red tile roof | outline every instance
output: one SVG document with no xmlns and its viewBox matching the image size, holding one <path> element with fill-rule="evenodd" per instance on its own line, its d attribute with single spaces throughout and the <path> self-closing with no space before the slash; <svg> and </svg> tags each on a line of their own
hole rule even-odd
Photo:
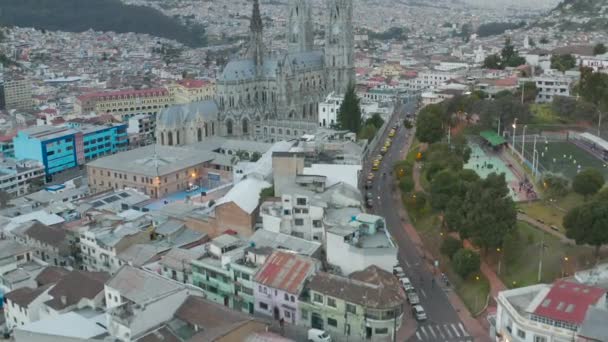
<svg viewBox="0 0 608 342">
<path fill-rule="evenodd" d="M 183 79 L 177 82 L 177 83 L 187 88 L 200 88 L 210 83 L 210 82 L 204 80 L 188 79 Z"/>
<path fill-rule="evenodd" d="M 311 258 L 306 257 L 290 253 L 279 251 L 275 251 L 267 260 L 255 277 L 256 282 L 269 287 L 282 290 L 294 294 L 299 294 L 303 287 L 305 279 L 315 271 L 316 262 Z"/>
<path fill-rule="evenodd" d="M 542 301 L 534 311 L 535 315 L 549 318 L 556 321 L 566 322 L 579 325 L 583 322 L 586 313 L 590 305 L 596 304 L 600 298 L 606 294 L 606 290 L 601 288 L 588 286 L 568 281 L 559 281 L 555 283 Z"/>
<path fill-rule="evenodd" d="M 142 90 L 131 89 L 115 91 L 95 92 L 85 94 L 78 96 L 78 100 L 82 101 L 95 100 L 93 99 L 104 100 L 109 100 L 114 99 L 136 97 L 146 97 L 161 96 L 168 95 L 168 90 L 164 88 L 150 88 L 148 89 L 140 89 Z"/>
</svg>

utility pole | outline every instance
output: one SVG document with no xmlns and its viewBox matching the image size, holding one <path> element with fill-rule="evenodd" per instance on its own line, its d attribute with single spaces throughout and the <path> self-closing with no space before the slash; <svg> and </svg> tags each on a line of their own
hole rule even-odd
<svg viewBox="0 0 608 342">
<path fill-rule="evenodd" d="M 522 91 L 521 98 L 521 102 L 522 106 L 524 104 L 524 100 L 525 86 L 525 80 L 522 84 Z"/>
<path fill-rule="evenodd" d="M 545 232 L 543 231 L 542 239 L 541 243 L 539 263 L 538 270 L 538 282 L 540 283 L 541 281 L 542 269 L 543 253 L 545 245 L 544 244 Z"/>
<path fill-rule="evenodd" d="M 522 140 L 522 148 L 521 157 L 522 163 L 524 162 L 525 158 L 525 153 L 524 149 L 525 145 L 525 135 L 527 127 L 527 125 L 524 125 L 523 129 Z"/>
<path fill-rule="evenodd" d="M 512 143 L 511 150 L 514 155 L 515 153 L 515 136 L 517 124 L 517 118 L 515 118 L 514 121 L 513 126 L 512 124 L 513 130 Z"/>
</svg>

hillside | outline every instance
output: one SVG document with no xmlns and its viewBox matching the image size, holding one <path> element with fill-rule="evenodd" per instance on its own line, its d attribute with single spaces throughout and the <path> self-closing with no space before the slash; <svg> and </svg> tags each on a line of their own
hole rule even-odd
<svg viewBox="0 0 608 342">
<path fill-rule="evenodd" d="M 547 28 L 552 27 L 562 30 L 598 31 L 603 30 L 608 30 L 608 0 L 564 0 L 545 17 L 542 18 L 536 25 Z"/>
<path fill-rule="evenodd" d="M 188 46 L 197 47 L 206 45 L 205 31 L 202 26 L 182 23 L 177 19 L 166 16 L 157 10 L 147 7 L 124 4 L 118 0 L 0 0 L 0 26 L 9 26 L 32 27 L 39 29 L 75 32 L 81 32 L 90 29 L 97 31 L 113 31 L 119 33 L 133 32 L 153 35 L 159 37 L 176 40 Z"/>
</svg>

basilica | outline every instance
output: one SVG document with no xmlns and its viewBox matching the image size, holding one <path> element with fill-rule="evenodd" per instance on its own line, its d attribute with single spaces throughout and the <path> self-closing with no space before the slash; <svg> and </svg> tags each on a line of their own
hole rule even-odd
<svg viewBox="0 0 608 342">
<path fill-rule="evenodd" d="M 290 0 L 287 39 L 287 51 L 269 51 L 263 41 L 263 27 L 258 0 L 254 0 L 250 24 L 250 33 L 246 52 L 240 57 L 229 61 L 216 79 L 216 99 L 196 108 L 206 108 L 206 111 L 197 110 L 194 114 L 185 112 L 189 108 L 160 112 L 157 122 L 157 141 L 169 145 L 169 132 L 172 136 L 171 144 L 180 144 L 176 138 L 179 130 L 185 132 L 194 124 L 196 133 L 192 137 L 199 141 L 210 133 L 213 125 L 213 135 L 238 137 L 266 141 L 275 141 L 294 138 L 302 134 L 314 132 L 318 125 L 318 103 L 324 100 L 329 93 L 343 94 L 349 85 L 355 82 L 353 55 L 354 41 L 352 22 L 352 0 L 327 0 L 325 12 L 327 16 L 324 46 L 318 47 L 313 44 L 314 38 L 311 3 L 307 0 Z"/>
</svg>

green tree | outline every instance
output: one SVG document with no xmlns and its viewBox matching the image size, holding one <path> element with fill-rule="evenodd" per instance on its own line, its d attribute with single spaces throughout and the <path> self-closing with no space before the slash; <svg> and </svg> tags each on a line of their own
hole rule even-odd
<svg viewBox="0 0 608 342">
<path fill-rule="evenodd" d="M 597 43 L 599 44 L 595 45 L 593 51 L 594 55 L 600 55 L 605 54 L 608 50 L 604 44 L 602 43 Z"/>
<path fill-rule="evenodd" d="M 563 220 L 563 224 L 566 231 L 566 236 L 575 240 L 578 245 L 586 244 L 595 247 L 595 255 L 599 258 L 599 251 L 601 246 L 608 243 L 608 201 L 604 200 L 596 200 L 571 209 L 565 216 Z"/>
<path fill-rule="evenodd" d="M 494 54 L 487 56 L 484 60 L 483 67 L 489 69 L 504 69 L 504 67 L 502 64 L 502 60 L 499 55 L 495 54 Z"/>
<path fill-rule="evenodd" d="M 573 180 L 572 187 L 575 192 L 582 195 L 587 199 L 591 195 L 597 193 L 603 186 L 605 181 L 602 173 L 598 170 L 593 168 L 589 168 L 584 170 L 576 175 Z"/>
<path fill-rule="evenodd" d="M 261 190 L 260 196 L 262 201 L 265 199 L 272 197 L 275 195 L 274 186 L 270 186 L 272 187 L 265 188 Z"/>
<path fill-rule="evenodd" d="M 525 64 L 525 58 L 521 57 L 515 49 L 509 37 L 505 38 L 505 44 L 501 52 L 501 57 L 503 67 L 516 67 Z"/>
<path fill-rule="evenodd" d="M 440 105 L 428 105 L 418 114 L 416 122 L 416 136 L 419 141 L 432 144 L 439 141 L 446 133 L 444 126 L 444 118 L 445 116 L 443 107 Z"/>
<path fill-rule="evenodd" d="M 536 86 L 536 83 L 532 81 L 528 81 L 530 82 L 526 82 L 521 86 L 520 86 L 514 96 L 516 98 L 521 99 L 522 91 L 523 93 L 524 103 L 534 103 L 538 94 L 538 90 Z"/>
<path fill-rule="evenodd" d="M 440 252 L 444 255 L 451 259 L 453 258 L 453 257 L 456 253 L 457 252 L 463 248 L 463 244 L 462 241 L 449 235 L 444 238 L 444 239 L 441 244 L 440 248 Z"/>
<path fill-rule="evenodd" d="M 576 89 L 579 95 L 585 100 L 595 105 L 599 110 L 608 110 L 608 74 L 593 71 L 593 69 L 584 67 L 581 70 L 581 76 Z"/>
<path fill-rule="evenodd" d="M 456 252 L 453 256 L 452 261 L 454 269 L 462 278 L 466 278 L 474 273 L 479 271 L 481 262 L 479 254 L 473 251 L 468 249 L 462 248 Z"/>
<path fill-rule="evenodd" d="M 568 179 L 559 176 L 554 174 L 546 173 L 543 178 L 543 187 L 545 188 L 546 194 L 552 197 L 560 197 L 564 196 L 568 193 L 569 189 L 569 183 Z"/>
<path fill-rule="evenodd" d="M 373 125 L 376 129 L 380 129 L 384 123 L 384 119 L 381 117 L 379 113 L 374 113 L 372 116 L 365 121 L 365 125 Z"/>
<path fill-rule="evenodd" d="M 432 207 L 437 210 L 445 210 L 450 200 L 455 197 L 461 195 L 461 184 L 459 179 L 459 175 L 456 171 L 447 169 L 449 170 L 443 170 L 434 175 L 430 184 L 431 204 Z"/>
<path fill-rule="evenodd" d="M 414 182 L 410 174 L 410 176 L 403 177 L 399 182 L 399 186 L 401 191 L 404 193 L 409 193 L 413 191 L 415 187 L 415 186 Z"/>
<path fill-rule="evenodd" d="M 547 44 L 549 43 L 549 39 L 545 36 L 544 36 L 538 41 L 542 44 Z"/>
<path fill-rule="evenodd" d="M 251 162 L 257 162 L 261 157 L 262 156 L 261 153 L 257 152 L 253 152 L 250 159 Z"/>
<path fill-rule="evenodd" d="M 552 55 L 551 58 L 551 67 L 552 69 L 556 69 L 562 72 L 572 69 L 576 67 L 576 58 L 571 54 L 562 54 L 560 55 Z"/>
<path fill-rule="evenodd" d="M 367 139 L 369 142 L 373 139 L 377 132 L 377 128 L 372 124 L 366 124 L 361 130 L 359 133 L 358 138 L 361 139 Z"/>
<path fill-rule="evenodd" d="M 356 94 L 354 85 L 350 85 L 344 96 L 344 99 L 340 107 L 338 114 L 337 120 L 339 124 L 341 129 L 349 130 L 350 132 L 359 133 L 361 126 L 361 112 L 359 100 Z"/>
</svg>

